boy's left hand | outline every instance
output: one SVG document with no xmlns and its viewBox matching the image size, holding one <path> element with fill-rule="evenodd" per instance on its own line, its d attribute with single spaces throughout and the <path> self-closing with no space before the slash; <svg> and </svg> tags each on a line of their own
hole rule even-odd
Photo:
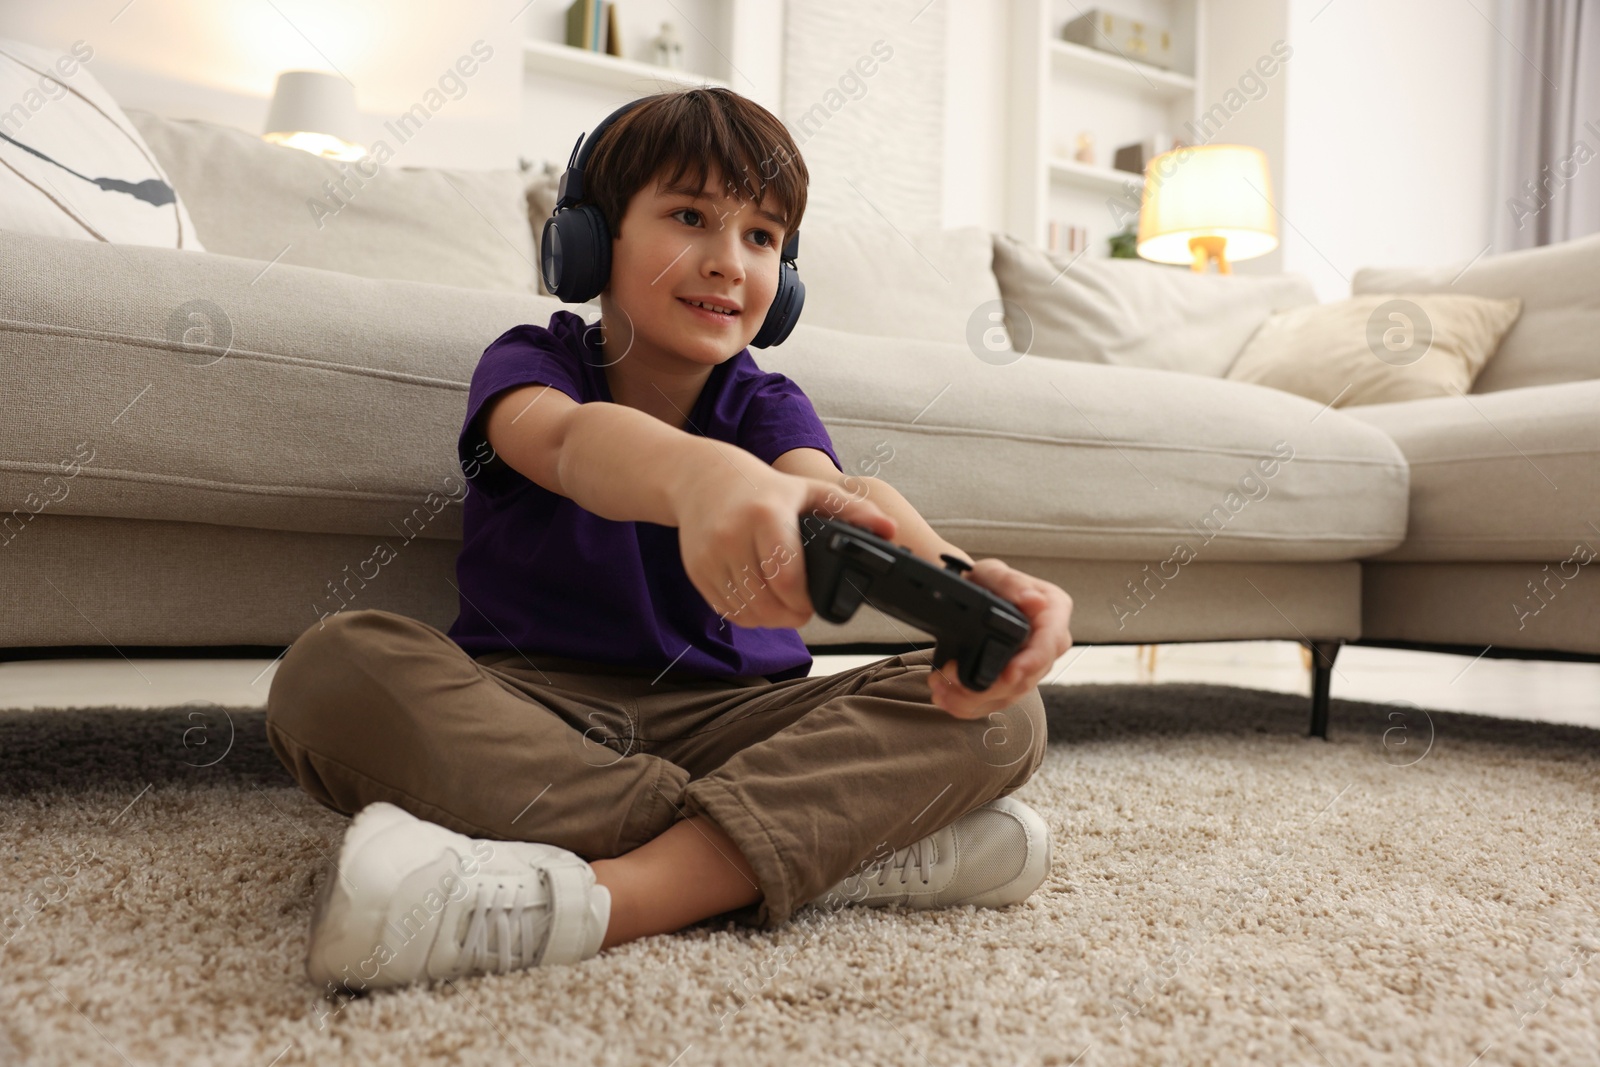
<svg viewBox="0 0 1600 1067">
<path fill-rule="evenodd" d="M 1031 634 L 988 689 L 978 693 L 960 684 L 955 660 L 936 665 L 929 678 L 933 704 L 957 718 L 977 718 L 1010 705 L 1035 688 L 1056 660 L 1073 645 L 1069 630 L 1072 602 L 1070 596 L 1057 586 L 1014 569 L 997 558 L 978 559 L 964 577 L 1011 602 L 1030 620 Z"/>
</svg>

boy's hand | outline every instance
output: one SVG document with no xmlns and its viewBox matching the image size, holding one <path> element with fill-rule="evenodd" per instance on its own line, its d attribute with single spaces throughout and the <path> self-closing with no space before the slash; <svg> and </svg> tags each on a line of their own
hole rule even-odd
<svg viewBox="0 0 1600 1067">
<path fill-rule="evenodd" d="M 729 621 L 745 627 L 799 627 L 814 614 L 806 584 L 800 517 L 813 511 L 858 525 L 888 540 L 895 535 L 895 521 L 874 503 L 848 493 L 836 483 L 784 473 L 764 464 L 739 462 L 745 457 L 735 457 L 735 463 L 712 463 L 684 484 L 676 499 L 681 556 L 690 580 L 706 601 Z"/>
<path fill-rule="evenodd" d="M 1055 661 L 1072 646 L 1069 625 L 1072 607 L 1072 598 L 1056 585 L 1016 570 L 997 558 L 978 560 L 965 577 L 1015 604 L 1027 617 L 1031 625 L 1030 636 L 987 690 L 978 693 L 960 684 L 954 659 L 938 665 L 928 677 L 934 704 L 957 718 L 977 718 L 1012 704 L 1035 687 Z"/>
</svg>

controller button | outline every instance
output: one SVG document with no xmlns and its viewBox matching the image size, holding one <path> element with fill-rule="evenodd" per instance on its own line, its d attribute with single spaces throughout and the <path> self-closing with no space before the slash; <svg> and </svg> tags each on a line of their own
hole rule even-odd
<svg viewBox="0 0 1600 1067">
<path fill-rule="evenodd" d="M 959 575 L 972 569 L 972 564 L 966 562 L 965 560 L 951 554 L 941 554 L 940 558 L 944 561 L 946 569 L 954 573 Z"/>
</svg>

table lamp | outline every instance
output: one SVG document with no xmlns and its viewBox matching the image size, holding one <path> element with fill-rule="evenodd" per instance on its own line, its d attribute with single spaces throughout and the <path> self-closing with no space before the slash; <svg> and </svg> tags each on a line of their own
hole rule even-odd
<svg viewBox="0 0 1600 1067">
<path fill-rule="evenodd" d="M 335 160 L 353 160 L 362 158 L 367 150 L 354 140 L 357 117 L 354 86 L 342 77 L 320 71 L 286 71 L 278 75 L 263 137 L 271 142 Z"/>
<path fill-rule="evenodd" d="M 1146 168 L 1136 245 L 1138 256 L 1160 263 L 1189 264 L 1194 272 L 1204 272 L 1212 259 L 1217 261 L 1219 274 L 1232 274 L 1231 263 L 1270 253 L 1279 245 L 1267 157 L 1260 150 L 1246 145 L 1184 146 L 1154 157 Z"/>
</svg>

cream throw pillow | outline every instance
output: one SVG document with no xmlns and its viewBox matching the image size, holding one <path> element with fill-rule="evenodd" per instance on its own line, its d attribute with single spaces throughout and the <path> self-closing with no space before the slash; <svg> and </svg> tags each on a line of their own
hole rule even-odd
<svg viewBox="0 0 1600 1067">
<path fill-rule="evenodd" d="M 392 153 L 374 153 L 365 161 L 341 163 L 264 141 L 259 135 L 219 123 L 171 119 L 130 107 L 128 115 L 185 199 L 210 252 L 378 278 L 407 280 L 525 294 L 539 292 L 522 175 L 510 168 L 474 171 L 400 166 Z"/>
<path fill-rule="evenodd" d="M 1388 293 L 1359 296 L 1336 302 L 1297 308 L 1270 316 L 1253 335 L 1225 376 L 1230 379 L 1262 384 L 1338 407 L 1452 395 L 1467 391 L 1521 311 L 1521 299 L 1494 299 L 1455 294 Z"/>
</svg>

